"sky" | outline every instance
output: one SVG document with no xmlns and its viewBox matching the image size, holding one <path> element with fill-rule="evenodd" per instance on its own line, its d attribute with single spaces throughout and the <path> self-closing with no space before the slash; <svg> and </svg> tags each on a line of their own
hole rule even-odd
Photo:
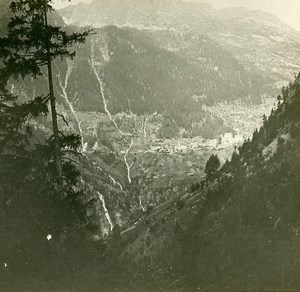
<svg viewBox="0 0 300 292">
<path fill-rule="evenodd" d="M 184 1 L 197 2 L 206 2 L 210 4 L 216 8 L 220 8 L 236 6 L 240 6 L 245 7 L 249 9 L 256 10 L 262 10 L 271 13 L 275 15 L 284 22 L 298 30 L 300 30 L 300 0 L 186 0 Z M 70 3 L 69 0 L 53 0 L 54 6 L 55 8 L 59 9 L 71 4 L 76 4 L 80 2 L 87 3 L 91 2 L 93 0 L 72 0 Z"/>
<path fill-rule="evenodd" d="M 92 0 L 70 0 L 72 1 L 66 0 L 52 0 L 53 4 L 54 2 L 54 6 L 56 9 L 60 9 L 64 7 L 69 5 L 73 5 L 77 4 L 81 2 L 86 3 L 92 2 Z"/>
<path fill-rule="evenodd" d="M 233 6 L 240 6 L 245 7 L 252 10 L 262 10 L 270 13 L 276 15 L 279 19 L 298 30 L 300 30 L 300 0 L 188 0 L 194 2 L 206 2 L 217 8 L 221 8 Z"/>
</svg>

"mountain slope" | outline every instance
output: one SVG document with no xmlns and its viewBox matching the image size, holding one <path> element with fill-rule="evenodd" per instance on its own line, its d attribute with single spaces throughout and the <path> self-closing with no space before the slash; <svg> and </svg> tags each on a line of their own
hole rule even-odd
<svg viewBox="0 0 300 292">
<path fill-rule="evenodd" d="M 129 285 L 129 290 L 150 289 L 163 289 L 169 291 L 187 291 L 220 289 L 237 290 L 298 290 L 300 286 L 298 275 L 300 270 L 298 248 L 300 240 L 299 236 L 300 220 L 299 214 L 300 202 L 299 191 L 300 151 L 299 119 L 300 107 L 300 75 L 295 82 L 283 90 L 282 100 L 278 107 L 264 123 L 260 130 L 255 131 L 252 140 L 247 141 L 234 153 L 230 162 L 226 162 L 214 176 L 207 178 L 189 192 L 156 208 L 133 228 L 123 233 L 123 247 L 117 250 L 125 267 L 131 266 L 128 277 L 133 279 Z"/>
<path fill-rule="evenodd" d="M 176 122 L 179 128 L 183 128 L 193 135 L 201 134 L 201 125 L 208 117 L 202 108 L 203 104 L 210 105 L 220 101 L 231 101 L 240 100 L 246 103 L 260 103 L 262 96 L 271 94 L 274 90 L 272 86 L 274 80 L 253 71 L 249 71 L 230 53 L 225 50 L 214 41 L 197 33 L 181 34 L 177 32 L 159 32 L 143 31 L 127 28 L 106 27 L 96 30 L 97 34 L 90 37 L 84 46 L 76 48 L 77 54 L 74 62 L 58 63 L 54 66 L 56 95 L 59 101 L 69 108 L 66 97 L 76 111 L 98 111 L 103 113 L 107 110 L 112 114 L 123 112 L 131 112 L 139 115 L 157 113 L 163 114 Z M 34 94 L 41 94 L 47 90 L 47 80 L 34 81 L 26 78 L 25 83 L 21 83 L 14 89 L 28 98 Z"/>
<path fill-rule="evenodd" d="M 208 118 L 201 108 L 203 104 L 213 104 L 220 101 L 236 101 L 260 103 L 262 96 L 274 95 L 276 91 L 276 82 L 282 81 L 282 76 L 266 73 L 267 65 L 264 65 L 261 71 L 257 71 L 257 63 L 253 66 L 244 58 L 224 47 L 225 42 L 220 42 L 200 33 L 196 30 L 191 31 L 165 30 L 140 30 L 132 28 L 118 28 L 110 26 L 96 30 L 96 34 L 91 36 L 85 45 L 77 48 L 77 55 L 74 62 L 57 63 L 54 67 L 56 95 L 59 101 L 68 109 L 72 105 L 75 111 L 96 111 L 103 112 L 107 110 L 113 114 L 121 112 L 132 112 L 139 115 L 157 112 L 167 115 L 169 119 L 174 120 L 179 128 L 183 128 L 193 135 L 201 134 L 200 125 Z M 152 9 L 159 11 L 169 9 L 171 14 L 174 8 L 179 15 L 181 5 L 187 8 L 189 14 L 193 9 L 193 4 L 183 4 L 179 1 L 170 2 L 158 0 L 153 2 L 140 2 L 135 4 L 147 14 Z M 47 91 L 47 80 L 36 81 L 27 79 L 13 89 L 26 99 L 35 94 L 40 94 Z M 108 4 L 107 9 L 112 9 L 110 13 L 115 13 L 120 3 L 116 1 Z M 203 4 L 201 10 L 204 14 L 211 13 L 212 8 Z M 55 11 L 52 18 L 60 24 L 61 20 Z M 131 2 L 126 1 L 121 5 L 133 7 Z M 100 4 L 96 2 L 90 6 L 85 6 L 88 11 L 95 5 Z M 292 72 L 286 67 L 283 74 L 288 75 Z M 178 14 L 174 19 L 180 19 Z M 1 27 L 5 26 L 4 19 Z M 254 60 L 251 56 L 247 59 Z M 125 12 L 120 10 L 120 14 Z"/>
<path fill-rule="evenodd" d="M 276 16 L 260 11 L 251 11 L 244 8 L 230 8 L 218 10 L 204 3 L 189 3 L 178 0 L 174 1 L 160 0 L 153 1 L 147 0 L 140 1 L 134 0 L 127 0 L 123 1 L 117 0 L 110 1 L 102 0 L 95 0 L 91 3 L 67 7 L 58 11 L 67 23 L 83 26 L 88 25 L 99 27 L 110 25 L 133 27 L 143 30 L 157 30 L 178 31 L 182 34 L 193 32 L 207 35 L 228 51 L 234 54 L 241 63 L 252 70 L 260 71 L 273 77 L 278 81 L 289 80 L 298 72 L 300 65 L 295 57 L 299 52 L 298 44 L 300 37 L 295 30 L 281 22 Z"/>
</svg>

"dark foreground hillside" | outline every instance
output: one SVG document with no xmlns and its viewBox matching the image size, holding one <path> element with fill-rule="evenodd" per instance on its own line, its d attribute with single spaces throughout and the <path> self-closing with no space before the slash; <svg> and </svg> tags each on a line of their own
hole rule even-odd
<svg viewBox="0 0 300 292">
<path fill-rule="evenodd" d="M 220 289 L 237 290 L 275 290 L 294 291 L 300 289 L 299 273 L 300 269 L 299 255 L 300 201 L 299 175 L 300 171 L 300 133 L 299 129 L 300 99 L 300 77 L 287 88 L 283 88 L 283 95 L 279 97 L 278 109 L 272 111 L 271 116 L 264 121 L 263 127 L 254 133 L 252 140 L 247 141 L 234 153 L 230 162 L 226 162 L 219 171 L 207 177 L 206 180 L 192 187 L 192 191 L 154 210 L 132 229 L 124 233 L 122 239 L 113 250 L 121 257 L 116 262 L 122 265 L 125 273 L 125 283 L 121 282 L 122 292 L 128 285 L 128 291 L 188 291 Z"/>
<path fill-rule="evenodd" d="M 298 290 L 300 286 L 298 274 L 300 270 L 298 249 L 299 243 L 300 178 L 299 125 L 300 98 L 299 77 L 295 83 L 283 92 L 283 101 L 258 132 L 254 133 L 252 141 L 246 141 L 237 153 L 233 155 L 231 162 L 225 164 L 213 180 L 204 189 L 209 188 L 205 203 L 195 216 L 192 225 L 180 227 L 186 230 L 175 236 L 180 240 L 181 262 L 178 268 L 178 275 L 183 275 L 182 282 L 183 287 L 225 288 L 237 290 Z"/>
</svg>

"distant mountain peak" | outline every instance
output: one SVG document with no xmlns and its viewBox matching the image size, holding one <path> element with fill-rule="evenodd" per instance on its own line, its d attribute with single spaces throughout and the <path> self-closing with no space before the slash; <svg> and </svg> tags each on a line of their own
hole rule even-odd
<svg viewBox="0 0 300 292">
<path fill-rule="evenodd" d="M 181 0 L 95 0 L 88 4 L 72 5 L 58 11 L 67 23 L 82 26 L 90 25 L 96 27 L 102 27 L 108 25 L 122 26 L 141 28 L 156 28 L 167 29 L 172 28 L 178 30 L 194 30 L 201 33 L 211 32 L 214 33 L 223 30 L 225 26 L 229 28 L 232 23 L 236 27 L 242 26 L 252 21 L 255 25 L 254 29 L 260 30 L 266 26 L 273 27 L 284 32 L 289 31 L 293 31 L 289 26 L 281 22 L 277 17 L 266 12 L 249 10 L 243 7 L 236 7 L 221 9 L 216 9 L 206 3 L 185 2 Z"/>
</svg>

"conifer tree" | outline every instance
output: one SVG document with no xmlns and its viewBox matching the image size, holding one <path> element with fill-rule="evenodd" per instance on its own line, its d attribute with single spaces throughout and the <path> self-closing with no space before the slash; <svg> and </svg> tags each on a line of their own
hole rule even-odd
<svg viewBox="0 0 300 292">
<path fill-rule="evenodd" d="M 44 99 L 44 104 L 50 100 L 53 134 L 54 156 L 57 177 L 61 179 L 63 175 L 61 163 L 61 144 L 60 139 L 61 134 L 58 127 L 57 117 L 56 100 L 54 93 L 53 76 L 52 63 L 54 59 L 74 58 L 75 52 L 70 50 L 70 46 L 77 43 L 83 43 L 90 32 L 76 33 L 69 34 L 60 27 L 49 24 L 47 16 L 53 12 L 51 4 L 51 0 L 13 0 L 10 5 L 10 9 L 13 15 L 7 27 L 7 36 L 0 39 L 0 57 L 3 61 L 4 69 L 1 74 L 0 78 L 20 77 L 31 76 L 35 78 L 44 74 L 43 67 L 47 67 L 47 75 L 49 88 L 49 92 Z"/>
<path fill-rule="evenodd" d="M 206 164 L 205 169 L 205 173 L 206 173 L 208 178 L 212 178 L 213 176 L 217 171 L 220 167 L 220 161 L 217 155 L 212 154 Z"/>
<path fill-rule="evenodd" d="M 51 0 L 17 0 L 11 2 L 10 8 L 13 15 L 7 27 L 7 35 L 0 39 L 0 198 L 5 208 L 1 208 L 3 217 L 8 218 L 6 210 L 10 209 L 6 202 L 13 201 L 16 209 L 25 202 L 29 204 L 25 209 L 41 210 L 39 219 L 44 222 L 47 230 L 53 234 L 62 234 L 68 227 L 80 225 L 86 219 L 84 206 L 82 202 L 82 193 L 78 185 L 79 173 L 70 159 L 72 155 L 79 155 L 80 138 L 73 134 L 66 136 L 58 130 L 57 115 L 52 74 L 52 61 L 56 58 L 73 58 L 76 54 L 69 50 L 71 45 L 77 43 L 83 43 L 89 32 L 68 34 L 60 28 L 48 24 L 47 15 L 52 12 Z M 49 93 L 42 96 L 36 96 L 25 103 L 21 100 L 8 89 L 9 82 L 13 79 L 23 78 L 27 76 L 37 78 L 44 74 L 44 66 L 48 73 Z M 44 132 L 43 143 L 34 144 L 33 137 L 32 119 L 48 113 L 47 105 L 50 100 L 53 126 L 53 134 L 48 140 Z"/>
</svg>

